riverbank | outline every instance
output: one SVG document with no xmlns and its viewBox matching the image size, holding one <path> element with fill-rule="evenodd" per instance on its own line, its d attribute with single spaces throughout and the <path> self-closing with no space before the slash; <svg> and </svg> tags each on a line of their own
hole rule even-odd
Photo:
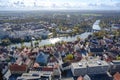
<svg viewBox="0 0 120 80">
<path fill-rule="evenodd" d="M 55 43 L 63 41 L 68 42 L 73 42 L 77 40 L 77 38 L 79 38 L 83 40 L 89 36 L 89 35 L 93 33 L 91 32 L 87 32 L 83 33 L 79 35 L 77 35 L 73 37 L 67 36 L 69 37 L 60 37 L 48 39 L 39 41 L 38 40 L 39 44 L 38 42 L 39 46 L 49 45 L 50 44 L 55 44 Z M 21 43 L 17 43 L 19 44 L 14 44 L 7 46 L 10 47 L 19 47 L 20 48 L 21 47 Z M 31 46 L 31 42 L 24 42 L 24 44 L 22 45 L 29 47 Z M 35 45 L 33 44 L 37 41 L 32 41 L 33 45 Z"/>
</svg>

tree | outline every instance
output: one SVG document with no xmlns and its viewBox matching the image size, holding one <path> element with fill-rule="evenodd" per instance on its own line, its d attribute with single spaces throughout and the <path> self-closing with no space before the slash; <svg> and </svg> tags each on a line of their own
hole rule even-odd
<svg viewBox="0 0 120 80">
<path fill-rule="evenodd" d="M 39 46 L 39 42 L 37 41 L 34 43 L 35 47 Z"/>
<path fill-rule="evenodd" d="M 111 32 L 114 34 L 112 35 L 118 36 L 116 37 L 120 36 L 120 30 L 115 30 Z"/>
<path fill-rule="evenodd" d="M 21 47 L 25 46 L 24 45 L 24 42 L 21 42 Z"/>
<path fill-rule="evenodd" d="M 118 60 L 120 60 L 120 55 L 115 58 Z"/>
<path fill-rule="evenodd" d="M 74 56 L 72 54 L 68 54 L 64 59 L 65 63 L 67 61 L 73 60 Z"/>
<path fill-rule="evenodd" d="M 9 45 L 11 42 L 8 38 L 7 39 L 3 39 L 1 42 L 2 45 L 5 46 Z"/>
</svg>

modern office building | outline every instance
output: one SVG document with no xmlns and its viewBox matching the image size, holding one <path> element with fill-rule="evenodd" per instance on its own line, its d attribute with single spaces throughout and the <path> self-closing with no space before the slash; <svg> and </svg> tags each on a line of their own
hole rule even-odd
<svg viewBox="0 0 120 80">
<path fill-rule="evenodd" d="M 88 74 L 103 74 L 107 72 L 109 68 L 109 64 L 105 61 L 103 61 L 97 58 L 92 58 L 94 59 L 81 60 L 80 62 L 74 63 L 71 64 L 71 69 L 74 76 L 78 76 Z"/>
<path fill-rule="evenodd" d="M 85 61 L 79 61 L 81 62 L 73 63 L 71 65 L 71 70 L 74 76 L 76 76 L 85 75 L 87 72 L 87 62 Z"/>
<path fill-rule="evenodd" d="M 120 72 L 120 60 L 113 60 L 110 66 L 110 71 L 109 69 L 110 73 Z"/>
<path fill-rule="evenodd" d="M 120 24 L 112 24 L 111 30 L 120 30 Z"/>
</svg>

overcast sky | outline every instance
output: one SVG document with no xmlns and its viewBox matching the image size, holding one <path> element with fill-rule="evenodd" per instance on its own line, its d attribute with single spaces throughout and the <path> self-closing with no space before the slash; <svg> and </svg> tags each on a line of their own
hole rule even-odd
<svg viewBox="0 0 120 80">
<path fill-rule="evenodd" d="M 70 10 L 97 10 L 95 9 L 100 10 L 120 10 L 120 0 L 0 0 L 0 10 L 57 10 L 61 9 L 62 10 L 67 10 L 65 9 Z"/>
</svg>

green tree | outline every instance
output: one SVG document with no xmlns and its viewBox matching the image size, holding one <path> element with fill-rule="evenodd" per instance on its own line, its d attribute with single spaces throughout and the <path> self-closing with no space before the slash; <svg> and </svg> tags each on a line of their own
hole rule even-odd
<svg viewBox="0 0 120 80">
<path fill-rule="evenodd" d="M 72 54 L 68 54 L 64 59 L 65 63 L 67 61 L 73 60 L 74 56 Z"/>
<path fill-rule="evenodd" d="M 5 46 L 9 45 L 11 42 L 7 37 L 5 40 L 4 38 L 1 42 L 2 45 Z"/>
</svg>

